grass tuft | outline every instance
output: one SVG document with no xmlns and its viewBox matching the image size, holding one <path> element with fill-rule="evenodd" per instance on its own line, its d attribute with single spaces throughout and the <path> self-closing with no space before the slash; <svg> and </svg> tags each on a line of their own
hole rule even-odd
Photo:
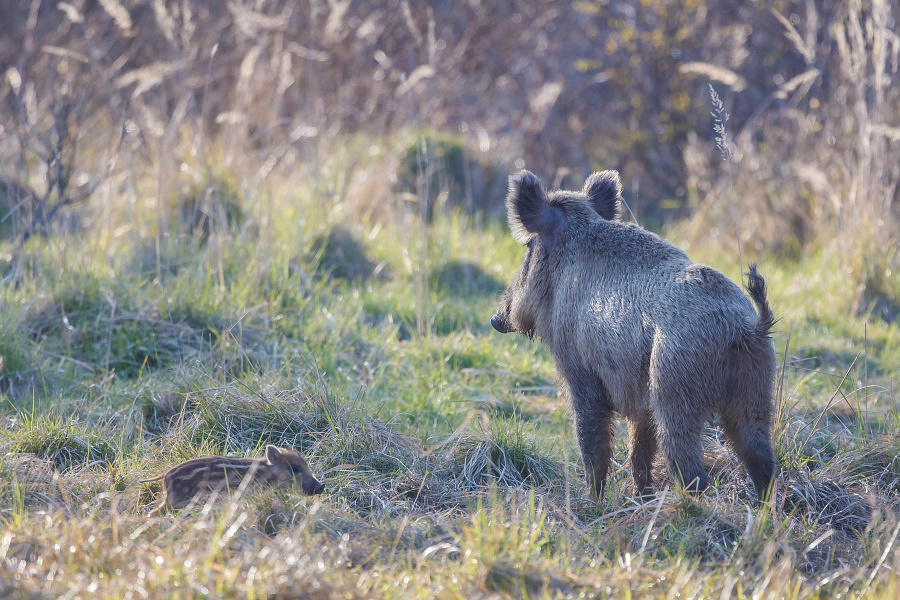
<svg viewBox="0 0 900 600">
<path fill-rule="evenodd" d="M 34 418 L 26 414 L 20 414 L 18 418 L 13 418 L 9 424 L 14 436 L 6 446 L 6 451 L 13 454 L 29 454 L 50 462 L 58 471 L 67 471 L 83 469 L 96 469 L 105 470 L 116 463 L 120 450 L 105 438 L 109 433 L 61 416 L 43 415 Z"/>
<path fill-rule="evenodd" d="M 358 240 L 348 228 L 339 225 L 334 227 L 326 234 L 319 235 L 314 239 L 312 244 L 319 272 L 335 279 L 351 282 L 363 282 L 376 275 L 383 274 L 384 265 L 377 265 L 368 257 L 365 245 Z"/>
<path fill-rule="evenodd" d="M 459 468 L 458 480 L 462 486 L 483 486 L 490 482 L 500 486 L 514 488 L 523 487 L 542 487 L 559 480 L 562 474 L 561 462 L 547 455 L 539 445 L 533 427 L 514 411 L 510 416 L 499 413 L 485 414 L 482 422 L 474 429 L 463 434 L 449 451 Z"/>
</svg>

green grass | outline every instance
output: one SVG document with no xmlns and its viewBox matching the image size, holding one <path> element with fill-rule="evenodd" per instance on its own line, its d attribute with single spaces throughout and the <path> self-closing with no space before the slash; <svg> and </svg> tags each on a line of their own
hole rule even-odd
<svg viewBox="0 0 900 600">
<path fill-rule="evenodd" d="M 557 393 L 553 363 L 540 343 L 494 332 L 488 324 L 498 297 L 523 255 L 502 224 L 437 211 L 428 226 L 407 206 L 407 222 L 348 217 L 316 196 L 323 190 L 285 178 L 282 188 L 242 196 L 227 185 L 242 214 L 201 236 L 180 233 L 175 208 L 167 228 L 150 203 L 118 208 L 96 229 L 31 240 L 15 261 L 16 272 L 0 288 L 0 596 L 25 597 L 72 595 L 115 597 L 485 597 L 835 597 L 849 593 L 892 599 L 898 592 L 900 500 L 900 326 L 856 311 L 835 257 L 820 252 L 795 261 L 760 257 L 773 306 L 781 319 L 775 342 L 783 368 L 776 447 L 783 468 L 774 505 L 758 508 L 745 472 L 714 427 L 708 431 L 706 448 L 714 485 L 698 499 L 670 489 L 643 505 L 632 497 L 623 429 L 620 425 L 609 490 L 600 504 L 587 498 L 568 409 Z M 192 457 L 214 454 L 258 456 L 269 443 L 300 447 L 328 486 L 325 495 L 311 500 L 295 490 L 260 489 L 215 505 L 148 520 L 159 485 L 138 483 Z M 734 257 L 695 247 L 691 256 L 739 278 Z M 887 279 L 877 285 L 900 298 L 896 282 Z M 0 242 L 0 256 L 13 255 L 12 242 Z"/>
</svg>

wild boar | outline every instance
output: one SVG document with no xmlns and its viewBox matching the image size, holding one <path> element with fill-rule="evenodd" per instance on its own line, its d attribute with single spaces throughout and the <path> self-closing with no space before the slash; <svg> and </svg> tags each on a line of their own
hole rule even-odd
<svg viewBox="0 0 900 600">
<path fill-rule="evenodd" d="M 638 494 L 653 494 L 652 465 L 658 446 L 662 447 L 672 478 L 694 492 L 703 490 L 709 482 L 702 461 L 701 434 L 706 420 L 720 414 L 725 432 L 748 471 L 760 499 L 767 495 L 776 467 L 770 432 L 776 357 L 769 334 L 775 319 L 767 301 L 765 281 L 750 264 L 747 291 L 757 310 L 737 286 L 716 269 L 691 262 L 685 253 L 648 230 L 620 221 L 621 185 L 617 171 L 593 173 L 580 192 L 556 191 L 547 193 L 533 173 L 524 170 L 511 177 L 506 202 L 511 235 L 526 247 L 525 257 L 490 322 L 498 332 L 538 336 L 549 348 L 556 365 L 560 385 L 572 403 L 588 487 L 598 499 L 602 496 L 613 444 L 614 413 L 628 420 L 631 469 Z"/>
<path fill-rule="evenodd" d="M 197 497 L 211 492 L 237 487 L 248 477 L 248 483 L 264 483 L 277 486 L 288 486 L 295 481 L 299 483 L 305 495 L 319 495 L 326 487 L 315 479 L 304 457 L 297 450 L 269 445 L 266 449 L 266 458 L 246 458 L 217 456 L 196 458 L 177 465 L 158 477 L 142 480 L 141 483 L 163 480 L 163 494 L 157 506 L 149 515 L 157 516 L 164 507 L 177 508 L 184 507 Z"/>
</svg>

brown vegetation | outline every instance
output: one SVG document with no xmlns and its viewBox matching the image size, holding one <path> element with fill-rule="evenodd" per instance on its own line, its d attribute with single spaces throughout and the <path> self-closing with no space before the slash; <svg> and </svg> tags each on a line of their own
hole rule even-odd
<svg viewBox="0 0 900 600">
<path fill-rule="evenodd" d="M 226 1 L 61 3 L 3 0 L 0 42 L 4 185 L 0 206 L 23 236 L 45 228 L 60 210 L 96 192 L 103 181 L 118 186 L 134 170 L 156 162 L 162 198 L 185 162 L 204 181 L 215 151 L 228 163 L 250 160 L 263 180 L 278 164 L 316 174 L 328 169 L 344 140 L 356 133 L 374 139 L 427 128 L 457 135 L 474 165 L 492 157 L 500 172 L 452 191 L 477 205 L 513 165 L 526 166 L 556 186 L 577 181 L 596 168 L 618 168 L 625 177 L 625 197 L 641 222 L 698 212 L 694 236 L 732 239 L 735 211 L 744 241 L 754 240 L 755 251 L 804 248 L 836 236 L 843 249 L 862 227 L 881 249 L 897 229 L 897 184 L 900 161 L 897 8 L 887 2 L 785 0 L 763 3 L 660 0 L 641 4 L 563 1 L 434 3 L 404 1 L 297 3 L 279 0 L 250 7 Z M 735 145 L 734 193 L 741 201 L 733 208 L 728 180 L 713 146 L 708 107 L 708 82 L 722 92 Z M 384 175 L 401 187 L 388 193 L 422 193 L 404 176 L 402 160 Z"/>
</svg>

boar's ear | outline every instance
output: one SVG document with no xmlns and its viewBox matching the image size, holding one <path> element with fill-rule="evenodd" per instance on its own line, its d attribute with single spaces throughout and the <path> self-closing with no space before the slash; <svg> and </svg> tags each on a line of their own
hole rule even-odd
<svg viewBox="0 0 900 600">
<path fill-rule="evenodd" d="M 610 170 L 596 172 L 589 176 L 584 185 L 583 192 L 597 213 L 605 219 L 610 221 L 618 219 L 620 215 L 622 185 L 617 171 Z"/>
<path fill-rule="evenodd" d="M 509 191 L 506 201 L 508 221 L 513 237 L 520 243 L 527 243 L 535 234 L 545 236 L 552 234 L 559 223 L 561 216 L 558 209 L 549 205 L 547 195 L 537 177 L 525 169 L 509 177 Z"/>
<path fill-rule="evenodd" d="M 273 445 L 267 445 L 266 450 L 266 454 L 267 460 L 269 464 L 276 464 L 280 461 L 281 455 L 280 449 Z"/>
</svg>

